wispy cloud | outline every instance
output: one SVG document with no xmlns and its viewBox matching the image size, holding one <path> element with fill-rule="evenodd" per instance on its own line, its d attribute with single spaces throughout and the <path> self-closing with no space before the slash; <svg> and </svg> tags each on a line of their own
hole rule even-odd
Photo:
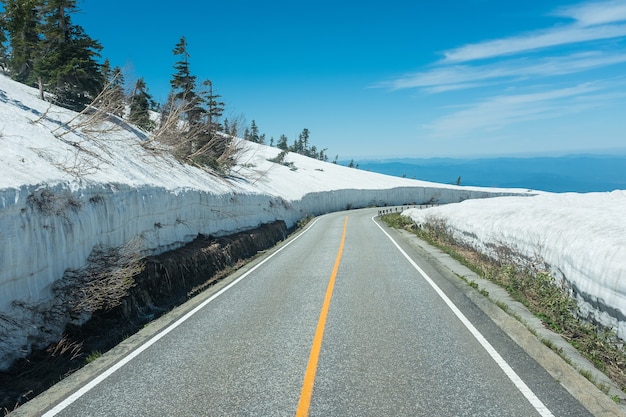
<svg viewBox="0 0 626 417">
<path fill-rule="evenodd" d="M 553 15 L 574 19 L 579 25 L 586 26 L 590 26 L 617 22 L 626 21 L 626 3 L 622 0 L 613 0 L 611 1 L 597 2 L 566 7 L 557 10 Z"/>
<path fill-rule="evenodd" d="M 566 56 L 538 58 L 532 60 L 523 58 L 475 66 L 467 65 L 456 65 L 436 67 L 428 71 L 412 74 L 393 80 L 378 84 L 379 87 L 386 87 L 396 90 L 410 88 L 421 88 L 430 93 L 436 93 L 446 91 L 479 87 L 488 82 L 496 82 L 509 81 L 513 79 L 529 79 L 571 74 L 607 66 L 626 62 L 626 53 L 606 53 L 596 51 L 578 53 Z"/>
<path fill-rule="evenodd" d="M 537 93 L 495 96 L 444 116 L 425 126 L 435 138 L 464 136 L 470 133 L 495 131 L 512 124 L 534 120 L 558 117 L 600 105 L 605 101 L 600 98 L 605 87 L 598 83 L 585 83 L 574 87 L 557 89 Z"/>
<path fill-rule="evenodd" d="M 459 48 L 444 52 L 444 63 L 458 63 L 515 54 L 549 47 L 605 39 L 622 37 L 626 36 L 626 25 L 608 25 L 596 27 L 572 27 L 549 30 L 530 34 L 463 46 Z"/>
<path fill-rule="evenodd" d="M 520 53 L 557 46 L 606 39 L 626 37 L 626 25 L 618 23 L 626 20 L 626 2 L 622 0 L 613 0 L 602 2 L 588 3 L 557 10 L 554 14 L 558 16 L 572 19 L 574 22 L 568 25 L 506 38 L 465 45 L 445 52 L 443 63 L 459 63 Z"/>
</svg>

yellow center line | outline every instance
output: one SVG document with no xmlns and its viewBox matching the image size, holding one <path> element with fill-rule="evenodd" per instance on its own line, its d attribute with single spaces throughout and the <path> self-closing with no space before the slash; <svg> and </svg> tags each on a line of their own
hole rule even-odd
<svg viewBox="0 0 626 417">
<path fill-rule="evenodd" d="M 300 398 L 296 412 L 296 417 L 307 417 L 309 410 L 320 351 L 329 307 L 338 270 L 344 246 L 347 228 L 348 217 L 346 216 L 344 221 L 343 232 L 339 249 L 327 289 L 312 346 L 309 359 L 306 370 L 302 388 Z"/>
</svg>

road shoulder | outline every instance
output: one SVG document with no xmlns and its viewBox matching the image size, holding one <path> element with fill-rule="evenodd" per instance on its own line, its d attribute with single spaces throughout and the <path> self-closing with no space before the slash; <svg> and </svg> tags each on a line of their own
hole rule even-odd
<svg viewBox="0 0 626 417">
<path fill-rule="evenodd" d="M 396 229 L 406 242 L 428 260 L 432 262 L 434 266 L 475 304 L 516 343 L 535 360 L 576 399 L 596 417 L 605 417 L 626 416 L 626 407 L 617 404 L 610 397 L 615 395 L 622 397 L 623 393 L 608 377 L 597 369 L 560 336 L 546 329 L 539 320 L 520 303 L 512 299 L 503 288 L 481 277 L 443 252 L 423 241 L 408 231 Z M 589 373 L 600 384 L 609 387 L 608 396 L 581 374 L 579 370 Z M 567 363 L 561 356 L 546 346 L 541 340 L 555 346 L 571 364 Z M 507 312 L 497 305 L 506 305 Z M 472 287 L 464 282 L 461 277 L 469 283 L 473 282 Z M 488 296 L 482 295 L 486 292 Z"/>
</svg>

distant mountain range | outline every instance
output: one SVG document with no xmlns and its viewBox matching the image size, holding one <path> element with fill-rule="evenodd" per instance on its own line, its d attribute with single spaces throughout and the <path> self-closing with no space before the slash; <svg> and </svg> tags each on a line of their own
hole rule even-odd
<svg viewBox="0 0 626 417">
<path fill-rule="evenodd" d="M 498 158 L 472 159 L 451 159 L 443 158 L 421 159 L 396 159 L 356 161 L 359 169 L 391 175 L 449 184 L 454 184 L 478 186 L 532 189 L 555 192 L 583 192 L 612 191 L 616 189 L 626 190 L 626 155 L 573 155 L 560 157 Z"/>
</svg>

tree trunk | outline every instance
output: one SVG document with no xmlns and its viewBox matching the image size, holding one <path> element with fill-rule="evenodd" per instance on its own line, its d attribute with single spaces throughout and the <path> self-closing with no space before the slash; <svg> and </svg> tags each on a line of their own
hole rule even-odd
<svg viewBox="0 0 626 417">
<path fill-rule="evenodd" d="M 38 81 L 39 91 L 39 95 L 41 100 L 45 100 L 44 91 L 44 85 L 41 76 L 39 76 L 37 80 Z"/>
</svg>

